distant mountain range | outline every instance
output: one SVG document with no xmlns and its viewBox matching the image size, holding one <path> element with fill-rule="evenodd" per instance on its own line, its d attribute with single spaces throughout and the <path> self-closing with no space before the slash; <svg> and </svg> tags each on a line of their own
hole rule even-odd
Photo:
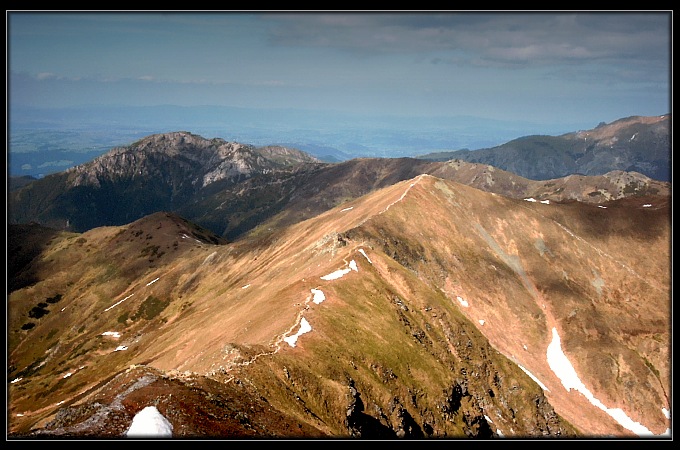
<svg viewBox="0 0 680 450">
<path fill-rule="evenodd" d="M 656 180 L 671 181 L 671 143 L 670 128 L 671 114 L 651 117 L 634 116 L 618 120 L 608 124 L 603 123 L 594 129 L 568 133 L 560 136 L 526 136 L 495 147 L 472 151 L 464 150 L 426 154 L 420 158 L 438 161 L 455 159 L 491 165 L 530 179 L 543 180 L 563 177 L 571 174 L 594 175 L 601 175 L 614 170 L 638 172 Z"/>
<path fill-rule="evenodd" d="M 179 131 L 150 135 L 70 169 L 10 187 L 8 194 L 7 405 L 9 439 L 82 438 L 124 438 L 139 415 L 151 411 L 173 438 L 479 439 L 514 438 L 670 438 L 672 393 L 671 242 L 671 183 L 619 168 L 620 160 L 612 159 L 611 169 L 596 175 L 573 173 L 545 180 L 530 179 L 487 163 L 423 158 L 356 158 L 331 164 L 293 147 L 256 146 Z M 603 167 L 607 138 L 613 147 L 632 129 L 624 119 L 620 135 L 606 125 L 554 144 L 567 152 L 569 139 L 598 140 L 577 161 Z M 542 159 L 553 152 L 533 150 L 515 156 L 549 167 Z M 638 118 L 641 129 L 666 119 Z M 655 134 L 648 130 L 627 138 L 629 143 Z"/>
<path fill-rule="evenodd" d="M 557 134 L 584 127 L 580 124 L 544 124 L 518 120 L 498 120 L 469 116 L 437 117 L 409 117 L 363 114 L 359 110 L 351 114 L 324 110 L 245 108 L 206 105 L 186 107 L 174 105 L 140 106 L 93 106 L 54 108 L 30 108 L 11 104 L 8 113 L 8 172 L 13 176 L 29 175 L 38 178 L 87 162 L 116 146 L 127 145 L 149 135 L 184 130 L 209 138 L 218 137 L 231 141 L 259 146 L 275 144 L 305 151 L 327 162 L 337 162 L 359 157 L 406 157 L 440 149 L 481 148 L 499 144 L 528 133 Z"/>
<path fill-rule="evenodd" d="M 188 132 L 173 132 L 146 137 L 128 146 L 115 148 L 92 161 L 44 178 L 10 192 L 8 200 L 9 220 L 13 223 L 35 222 L 57 229 L 83 232 L 98 226 L 122 225 L 159 211 L 172 211 L 228 239 L 233 239 L 277 215 L 296 221 L 313 215 L 382 187 L 425 173 L 460 182 L 481 189 L 516 198 L 532 197 L 543 200 L 575 200 L 591 202 L 603 202 L 627 196 L 670 192 L 670 185 L 635 172 L 617 171 L 618 159 L 612 159 L 611 171 L 595 176 L 576 175 L 541 181 L 527 179 L 489 164 L 467 163 L 463 160 L 433 161 L 428 158 L 359 158 L 339 163 L 324 163 L 303 151 L 279 146 L 258 147 L 216 139 L 206 139 Z M 543 160 L 552 161 L 554 152 L 545 150 L 516 160 L 534 161 L 536 166 L 555 166 Z M 595 135 L 598 143 L 611 134 L 612 125 L 584 134 Z M 640 132 L 645 140 L 652 132 Z M 601 164 L 606 160 L 598 156 L 597 160 Z M 648 120 L 658 126 L 659 120 Z"/>
</svg>

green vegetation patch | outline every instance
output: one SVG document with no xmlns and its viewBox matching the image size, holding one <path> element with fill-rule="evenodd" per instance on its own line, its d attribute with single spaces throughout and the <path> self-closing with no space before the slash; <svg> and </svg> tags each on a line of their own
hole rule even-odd
<svg viewBox="0 0 680 450">
<path fill-rule="evenodd" d="M 153 296 L 148 296 L 144 301 L 139 307 L 135 314 L 132 317 L 133 320 L 140 318 L 151 320 L 157 317 L 169 304 L 169 302 L 161 300 Z"/>
<path fill-rule="evenodd" d="M 129 315 L 129 314 L 127 311 L 125 312 L 119 316 L 118 315 L 117 322 L 123 324 L 124 324 L 127 322 Z"/>
<path fill-rule="evenodd" d="M 151 259 L 155 258 L 159 258 L 166 252 L 162 251 L 159 252 L 160 246 L 158 245 L 148 245 L 142 249 L 140 253 L 140 257 L 144 257 L 147 256 Z"/>
</svg>

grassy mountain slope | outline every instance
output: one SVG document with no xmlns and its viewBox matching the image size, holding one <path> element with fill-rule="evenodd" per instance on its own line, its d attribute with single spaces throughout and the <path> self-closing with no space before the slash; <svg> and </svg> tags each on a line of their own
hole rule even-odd
<svg viewBox="0 0 680 450">
<path fill-rule="evenodd" d="M 121 435 L 134 413 L 153 403 L 172 421 L 177 436 L 374 437 L 629 436 L 633 433 L 574 390 L 566 390 L 546 359 L 554 328 L 561 337 L 562 347 L 589 390 L 609 408 L 617 408 L 658 435 L 669 426 L 660 408 L 670 408 L 670 272 L 669 268 L 670 214 L 668 197 L 629 198 L 608 203 L 606 208 L 575 202 L 543 204 L 505 197 L 432 176 L 420 176 L 376 190 L 307 219 L 262 233 L 257 229 L 226 246 L 202 228 L 192 228 L 180 219 L 160 214 L 120 227 L 96 228 L 81 234 L 60 233 L 24 268 L 41 280 L 10 293 L 8 301 L 9 430 L 16 435 Z M 196 395 L 189 400 L 178 394 L 188 389 Z M 525 370 L 537 377 L 548 389 L 542 389 Z"/>
</svg>

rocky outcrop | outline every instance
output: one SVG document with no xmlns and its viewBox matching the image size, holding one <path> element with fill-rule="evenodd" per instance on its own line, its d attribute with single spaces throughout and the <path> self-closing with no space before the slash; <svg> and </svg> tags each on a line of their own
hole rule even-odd
<svg viewBox="0 0 680 450">
<path fill-rule="evenodd" d="M 100 186 L 104 180 L 120 180 L 138 178 L 164 177 L 170 185 L 175 185 L 179 182 L 172 176 L 176 174 L 185 182 L 198 189 L 223 179 L 246 178 L 255 173 L 267 173 L 273 170 L 302 163 L 320 162 L 317 158 L 295 149 L 271 146 L 259 148 L 249 145 L 217 139 L 208 139 L 186 132 L 173 132 L 162 134 L 152 135 L 125 147 L 115 148 L 89 163 L 77 166 L 66 171 L 71 174 L 69 178 L 72 186 Z"/>
</svg>

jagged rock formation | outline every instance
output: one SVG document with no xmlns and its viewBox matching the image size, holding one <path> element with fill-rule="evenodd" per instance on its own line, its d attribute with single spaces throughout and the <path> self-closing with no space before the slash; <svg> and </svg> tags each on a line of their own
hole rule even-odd
<svg viewBox="0 0 680 450">
<path fill-rule="evenodd" d="M 142 178 L 147 180 L 161 178 L 177 192 L 182 190 L 185 184 L 198 189 L 220 180 L 229 179 L 244 179 L 256 173 L 267 173 L 276 169 L 302 163 L 319 162 L 316 158 L 298 150 L 277 146 L 256 147 L 215 138 L 209 140 L 187 132 L 175 132 L 149 136 L 126 147 L 115 148 L 87 164 L 74 167 L 65 171 L 70 174 L 68 181 L 72 187 L 85 185 L 100 186 L 107 181 Z"/>
</svg>

